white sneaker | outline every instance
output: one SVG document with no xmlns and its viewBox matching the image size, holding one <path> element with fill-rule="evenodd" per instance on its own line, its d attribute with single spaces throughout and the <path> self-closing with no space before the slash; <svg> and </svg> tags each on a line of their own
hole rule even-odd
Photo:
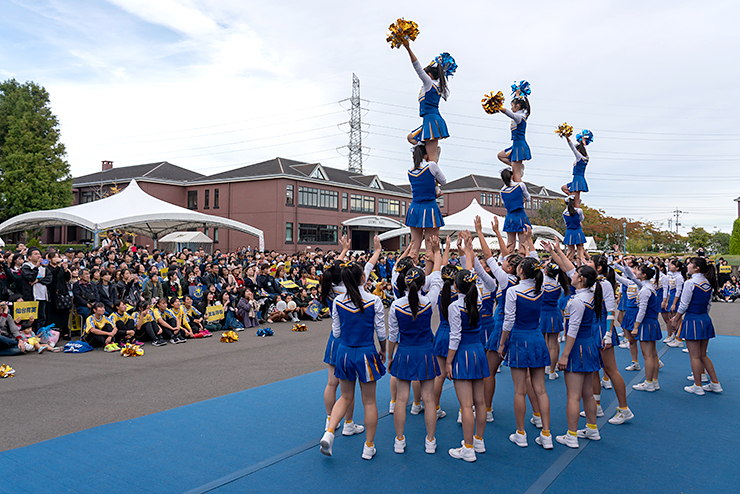
<svg viewBox="0 0 740 494">
<path fill-rule="evenodd" d="M 520 447 L 527 447 L 528 445 L 526 432 L 524 435 L 520 434 L 517 431 L 509 436 L 510 441 Z"/>
<path fill-rule="evenodd" d="M 655 391 L 660 390 L 660 385 L 658 380 L 657 379 L 652 382 Z"/>
<path fill-rule="evenodd" d="M 394 449 L 395 453 L 402 454 L 405 450 L 406 444 L 405 435 L 404 438 L 400 440 L 396 437 L 395 439 L 394 437 Z"/>
<path fill-rule="evenodd" d="M 586 428 L 577 430 L 577 438 L 585 438 L 591 440 L 600 440 L 600 434 L 598 429 L 593 429 L 586 427 Z"/>
<path fill-rule="evenodd" d="M 536 416 L 533 415 L 530 419 L 530 423 L 539 429 L 542 429 L 543 425 L 541 415 L 540 417 Z"/>
<path fill-rule="evenodd" d="M 497 373 L 501 373 L 501 368 L 502 366 L 500 365 L 497 370 Z"/>
<path fill-rule="evenodd" d="M 462 424 L 462 417 L 461 412 L 459 409 L 457 421 L 458 424 Z"/>
<path fill-rule="evenodd" d="M 363 449 L 362 458 L 366 460 L 368 460 L 372 459 L 376 452 L 376 448 L 374 446 L 372 447 L 368 447 L 366 443 L 363 443 Z"/>
<path fill-rule="evenodd" d="M 365 430 L 364 426 L 351 422 L 349 423 L 345 422 L 343 427 L 342 434 L 345 436 L 349 436 L 361 433 Z"/>
<path fill-rule="evenodd" d="M 702 387 L 704 391 L 719 393 L 723 391 L 723 390 L 720 383 L 719 382 L 715 383 L 714 382 L 710 382 L 710 383 L 703 385 Z"/>
<path fill-rule="evenodd" d="M 662 360 L 659 359 L 659 369 L 664 367 L 664 362 L 663 364 Z"/>
<path fill-rule="evenodd" d="M 617 410 L 614 416 L 607 421 L 611 424 L 616 425 L 624 424 L 623 423 L 634 418 L 634 415 L 628 407 L 626 410 Z"/>
<path fill-rule="evenodd" d="M 629 348 L 629 341 L 626 339 L 625 339 L 621 341 L 619 345 L 619 348 L 625 349 Z"/>
<path fill-rule="evenodd" d="M 320 452 L 327 456 L 332 456 L 332 448 L 335 437 L 333 433 L 327 431 L 324 434 L 320 442 Z"/>
<path fill-rule="evenodd" d="M 562 342 L 566 341 L 566 337 L 562 332 L 558 338 L 558 342 Z"/>
<path fill-rule="evenodd" d="M 701 377 L 701 381 L 702 383 L 709 382 L 709 378 L 707 374 L 706 373 L 702 373 Z M 694 380 L 694 378 L 693 373 L 688 376 L 687 375 L 687 380 L 691 381 L 692 383 Z"/>
<path fill-rule="evenodd" d="M 601 381 L 601 387 L 605 389 L 612 389 L 612 387 L 611 380 L 602 378 Z"/>
<path fill-rule="evenodd" d="M 545 373 L 547 374 L 551 373 L 551 366 L 547 365 L 549 366 L 545 366 Z"/>
<path fill-rule="evenodd" d="M 666 345 L 670 347 L 675 348 L 683 347 L 683 341 L 678 339 L 673 338 L 675 339 L 670 342 L 667 342 Z"/>
<path fill-rule="evenodd" d="M 557 372 L 552 372 L 550 373 L 549 374 L 549 380 L 554 380 L 558 379 L 559 375 Z"/>
<path fill-rule="evenodd" d="M 469 448 L 462 446 L 461 448 L 451 449 L 448 452 L 451 457 L 458 459 L 462 459 L 468 462 L 472 462 L 476 461 L 476 454 L 474 448 Z"/>
<path fill-rule="evenodd" d="M 425 452 L 429 454 L 434 454 L 436 451 L 437 445 L 436 441 L 436 437 L 431 441 L 429 441 L 425 436 Z"/>
<path fill-rule="evenodd" d="M 556 436 L 556 441 L 568 447 L 576 449 L 579 448 L 578 437 L 567 433 L 564 435 Z"/>
<path fill-rule="evenodd" d="M 486 414 L 486 422 L 494 422 L 494 420 L 493 411 L 487 411 Z"/>
<path fill-rule="evenodd" d="M 411 409 L 410 413 L 413 415 L 417 415 L 421 413 L 424 409 L 424 405 L 425 404 L 421 403 L 418 405 L 413 403 Z"/>
<path fill-rule="evenodd" d="M 447 416 L 446 412 L 440 408 L 436 410 L 437 418 L 438 420 Z"/>
<path fill-rule="evenodd" d="M 394 412 L 395 406 L 395 402 L 393 401 L 391 401 L 389 405 L 389 414 L 393 414 Z"/>
<path fill-rule="evenodd" d="M 662 341 L 665 343 L 669 343 L 673 341 L 675 341 L 675 336 L 672 334 L 671 334 Z"/>
<path fill-rule="evenodd" d="M 603 409 L 601 405 L 597 404 L 597 410 L 596 414 L 597 418 L 599 417 L 603 417 L 604 415 Z M 586 415 L 585 411 L 581 411 L 580 414 L 581 417 L 586 417 Z"/>
<path fill-rule="evenodd" d="M 485 443 L 483 439 L 478 439 L 474 437 L 473 444 L 473 448 L 476 453 L 484 453 L 486 452 Z M 464 441 L 465 440 L 461 441 L 461 445 L 464 446 Z"/>
<path fill-rule="evenodd" d="M 685 353 L 689 353 L 689 352 L 688 348 L 683 348 L 682 352 Z"/>
<path fill-rule="evenodd" d="M 634 390 L 643 391 L 654 392 L 655 390 L 654 384 L 652 382 L 644 381 L 643 382 L 636 384 L 632 386 Z"/>
<path fill-rule="evenodd" d="M 632 362 L 631 365 L 628 366 L 624 369 L 627 371 L 637 371 L 641 370 L 641 366 L 640 366 L 639 362 Z"/>
<path fill-rule="evenodd" d="M 689 386 L 685 386 L 684 389 L 686 392 L 695 394 L 701 396 L 705 394 L 705 391 L 702 386 L 691 385 Z"/>
<path fill-rule="evenodd" d="M 553 449 L 553 445 L 552 436 L 544 436 L 541 432 L 538 437 L 535 438 L 535 440 L 536 444 L 541 445 L 544 449 L 548 450 Z"/>
</svg>

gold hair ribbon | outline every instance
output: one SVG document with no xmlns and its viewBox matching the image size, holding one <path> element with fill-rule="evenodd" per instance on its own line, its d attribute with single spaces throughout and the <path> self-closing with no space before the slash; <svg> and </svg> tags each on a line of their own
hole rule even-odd
<svg viewBox="0 0 740 494">
<path fill-rule="evenodd" d="M 323 267 L 323 271 L 328 271 L 334 267 L 334 264 L 330 263 L 325 263 Z"/>
<path fill-rule="evenodd" d="M 341 268 L 352 268 L 356 265 L 355 261 L 350 260 L 345 262 L 340 265 Z"/>
<path fill-rule="evenodd" d="M 464 281 L 467 283 L 474 283 L 477 281 L 478 277 L 474 272 L 470 272 L 464 277 Z"/>
<path fill-rule="evenodd" d="M 405 283 L 407 286 L 411 284 L 415 280 L 420 278 L 421 274 L 419 270 L 410 270 L 406 275 L 404 279 Z"/>
</svg>

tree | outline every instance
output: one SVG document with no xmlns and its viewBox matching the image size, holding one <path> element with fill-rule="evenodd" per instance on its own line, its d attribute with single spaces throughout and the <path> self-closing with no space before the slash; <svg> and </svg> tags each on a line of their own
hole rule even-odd
<svg viewBox="0 0 740 494">
<path fill-rule="evenodd" d="M 729 245 L 729 253 L 732 255 L 740 255 L 740 217 L 734 221 L 733 229 Z"/>
<path fill-rule="evenodd" d="M 704 228 L 698 227 L 692 227 L 691 231 L 688 235 L 688 241 L 691 247 L 694 249 L 704 248 L 708 246 L 710 242 L 711 236 Z"/>
<path fill-rule="evenodd" d="M 563 212 L 565 208 L 565 201 L 558 199 L 556 200 L 545 202 L 537 212 L 537 216 L 532 218 L 531 222 L 537 225 L 550 227 L 564 234 L 565 232 L 565 224 L 563 216 Z"/>
<path fill-rule="evenodd" d="M 69 165 L 64 158 L 66 154 L 65 147 L 60 141 L 59 122 L 51 111 L 48 91 L 31 81 L 20 85 L 14 78 L 0 83 L 0 219 L 6 219 L 30 211 L 68 207 L 72 201 L 72 179 Z"/>
<path fill-rule="evenodd" d="M 709 244 L 710 249 L 713 253 L 720 254 L 729 254 L 730 250 L 730 245 L 731 235 L 720 231 L 715 231 L 711 236 Z"/>
</svg>

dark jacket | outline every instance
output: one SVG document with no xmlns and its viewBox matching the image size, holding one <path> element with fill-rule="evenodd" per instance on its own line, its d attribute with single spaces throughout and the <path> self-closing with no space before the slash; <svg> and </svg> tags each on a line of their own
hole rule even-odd
<svg viewBox="0 0 740 494">
<path fill-rule="evenodd" d="M 115 285 L 112 282 L 107 285 L 108 292 L 106 295 L 102 281 L 96 285 L 98 300 L 99 301 L 104 304 L 106 308 L 106 312 L 113 312 L 118 300 L 117 290 Z"/>
<path fill-rule="evenodd" d="M 20 275 L 20 293 L 24 301 L 33 301 L 34 299 L 32 283 L 37 280 L 37 277 L 40 269 L 29 262 L 25 262 L 21 268 Z M 52 280 L 52 275 L 47 265 L 46 273 L 43 278 L 38 279 L 38 282 L 47 286 L 51 284 Z"/>
<path fill-rule="evenodd" d="M 93 304 L 98 301 L 98 294 L 96 286 L 91 283 L 84 283 L 80 281 L 74 283 L 73 288 L 74 304 L 76 307 L 87 306 L 87 304 Z"/>
</svg>

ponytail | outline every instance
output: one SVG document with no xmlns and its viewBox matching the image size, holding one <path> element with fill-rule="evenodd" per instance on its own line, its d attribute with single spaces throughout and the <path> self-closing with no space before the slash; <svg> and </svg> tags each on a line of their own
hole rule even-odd
<svg viewBox="0 0 740 494">
<path fill-rule="evenodd" d="M 363 299 L 359 287 L 363 275 L 363 271 L 357 264 L 351 263 L 351 264 L 341 269 L 341 278 L 347 291 L 348 296 L 357 309 L 364 313 L 364 308 Z"/>
<path fill-rule="evenodd" d="M 685 263 L 684 263 L 679 259 L 675 259 L 670 262 L 678 269 L 678 271 L 682 276 L 684 281 L 688 279 L 687 271 Z"/>
<path fill-rule="evenodd" d="M 513 173 L 512 172 L 509 168 L 506 168 L 501 171 L 501 178 L 504 183 L 507 187 L 511 185 L 511 181 Z"/>
<path fill-rule="evenodd" d="M 564 271 L 556 264 L 550 263 L 547 268 L 546 272 L 549 277 L 557 279 L 558 282 L 563 290 L 563 294 L 568 294 L 570 289 L 570 281 Z"/>
<path fill-rule="evenodd" d="M 584 277 L 586 288 L 594 287 L 594 311 L 597 319 L 601 318 L 603 306 L 603 293 L 601 285 L 598 281 L 597 273 L 595 269 L 587 265 L 583 265 L 576 269 L 578 274 Z"/>
<path fill-rule="evenodd" d="M 324 307 L 328 307 L 328 298 L 333 289 L 333 285 L 341 283 L 341 274 L 336 263 L 333 263 L 324 265 L 324 268 L 321 279 L 321 303 Z M 338 280 L 334 280 L 335 276 Z"/>
<path fill-rule="evenodd" d="M 533 258 L 529 257 L 522 261 L 521 265 L 523 273 L 526 277 L 526 279 L 533 279 L 535 282 L 535 291 L 538 295 L 540 293 L 542 286 L 544 277 L 540 268 L 538 261 Z"/>
<path fill-rule="evenodd" d="M 602 288 L 601 283 L 596 283 L 594 293 L 594 306 L 595 316 L 597 320 L 601 318 L 603 306 L 603 292 Z"/>
<path fill-rule="evenodd" d="M 471 327 L 476 327 L 479 321 L 478 300 L 478 288 L 475 279 L 475 274 L 467 270 L 461 270 L 457 275 L 455 282 L 459 292 L 465 294 L 465 305 Z"/>
<path fill-rule="evenodd" d="M 714 292 L 718 294 L 719 290 L 718 281 L 716 271 L 714 265 L 707 262 L 706 258 L 702 257 L 695 257 L 689 261 L 693 263 L 700 273 L 705 275 L 707 279 L 712 287 Z"/>
<path fill-rule="evenodd" d="M 452 300 L 452 287 L 455 282 L 455 280 L 458 270 L 456 266 L 448 264 L 441 269 L 441 275 L 444 282 L 441 294 L 440 312 L 445 321 L 449 321 L 448 316 L 448 308 Z"/>
<path fill-rule="evenodd" d="M 567 207 L 569 215 L 572 217 L 576 216 L 577 214 L 573 200 L 569 199 L 567 202 Z"/>
<path fill-rule="evenodd" d="M 422 162 L 426 154 L 426 150 L 424 145 L 420 142 L 419 144 L 413 148 L 413 156 L 414 170 L 419 169 Z"/>
<path fill-rule="evenodd" d="M 408 269 L 406 276 L 404 278 L 404 282 L 408 289 L 408 300 L 410 309 L 412 313 L 412 319 L 415 320 L 418 314 L 419 306 L 419 292 L 420 286 L 423 286 L 425 282 L 425 275 L 424 271 L 416 267 Z"/>
</svg>

